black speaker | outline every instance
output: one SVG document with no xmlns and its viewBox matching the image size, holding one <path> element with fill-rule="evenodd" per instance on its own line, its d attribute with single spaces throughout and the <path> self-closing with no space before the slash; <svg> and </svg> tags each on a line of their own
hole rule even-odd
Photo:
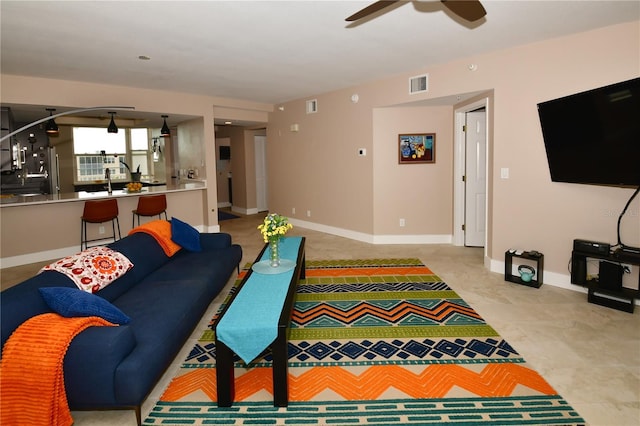
<svg viewBox="0 0 640 426">
<path fill-rule="evenodd" d="M 620 291 L 622 288 L 622 278 L 624 270 L 622 266 L 618 264 L 604 261 L 600 261 L 599 272 L 598 287 L 604 289 L 616 291 Z"/>
<path fill-rule="evenodd" d="M 587 266 L 586 257 L 573 255 L 571 261 L 571 283 L 579 285 L 586 285 Z"/>
</svg>

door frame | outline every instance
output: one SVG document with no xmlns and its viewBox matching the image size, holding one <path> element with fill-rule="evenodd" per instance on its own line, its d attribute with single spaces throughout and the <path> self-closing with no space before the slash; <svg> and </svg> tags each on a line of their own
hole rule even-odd
<svg viewBox="0 0 640 426">
<path fill-rule="evenodd" d="M 454 246 L 465 246 L 464 232 L 462 226 L 465 222 L 465 182 L 462 180 L 466 169 L 465 138 L 465 133 L 463 127 L 466 121 L 466 113 L 484 107 L 486 112 L 486 154 L 485 152 L 487 174 L 486 179 L 485 197 L 487 197 L 487 202 L 485 202 L 485 228 L 484 255 L 487 256 L 488 248 L 488 237 L 489 229 L 488 225 L 489 215 L 489 205 L 488 201 L 489 195 L 489 177 L 490 171 L 489 167 L 490 161 L 489 155 L 490 141 L 489 136 L 490 132 L 489 123 L 490 123 L 489 98 L 487 97 L 454 110 L 454 171 L 453 175 L 454 197 L 453 239 L 452 242 Z"/>
<path fill-rule="evenodd" d="M 255 164 L 256 186 L 256 208 L 257 212 L 268 211 L 268 173 L 266 161 L 266 149 L 267 139 L 266 135 L 254 135 L 254 154 Z M 263 170 L 263 182 L 262 186 L 258 184 L 259 182 L 258 169 L 261 162 Z M 261 191 L 263 191 L 265 205 L 261 207 L 259 200 L 261 195 Z M 262 144 L 262 149 L 258 149 L 258 144 Z"/>
</svg>

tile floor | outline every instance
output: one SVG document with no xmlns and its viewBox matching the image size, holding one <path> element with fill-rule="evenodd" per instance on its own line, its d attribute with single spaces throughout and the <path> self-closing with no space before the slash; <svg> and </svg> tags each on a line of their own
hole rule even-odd
<svg viewBox="0 0 640 426">
<path fill-rule="evenodd" d="M 630 426 L 640 424 L 640 308 L 634 315 L 587 303 L 586 294 L 545 285 L 537 289 L 506 282 L 501 274 L 489 272 L 483 266 L 482 249 L 455 247 L 448 245 L 374 245 L 300 228 L 293 228 L 291 235 L 306 235 L 306 259 L 328 259 L 402 257 L 417 257 L 437 274 L 474 308 L 492 326 L 592 425 Z M 230 233 L 243 248 L 243 264 L 252 261 L 257 255 L 263 244 L 256 228 L 263 218 L 261 214 L 221 222 L 221 231 Z M 74 412 L 75 426 L 120 425 L 135 425 L 134 411 Z M 143 405 L 143 417 L 149 412 L 200 334 L 196 331 Z M 2 270 L 2 287 L 5 288 L 36 272 L 42 264 L 33 264 Z M 220 301 L 215 300 L 197 330 L 203 330 Z"/>
</svg>

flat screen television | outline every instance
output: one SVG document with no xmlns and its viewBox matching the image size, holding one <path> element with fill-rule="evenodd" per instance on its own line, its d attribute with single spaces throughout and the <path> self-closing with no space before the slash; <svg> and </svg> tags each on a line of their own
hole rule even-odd
<svg viewBox="0 0 640 426">
<path fill-rule="evenodd" d="M 222 160 L 230 160 L 231 156 L 230 146 L 219 146 L 219 159 Z"/>
<path fill-rule="evenodd" d="M 552 181 L 585 184 L 624 186 L 640 186 L 640 78 L 637 78 L 544 102 L 538 104 L 538 112 Z"/>
</svg>

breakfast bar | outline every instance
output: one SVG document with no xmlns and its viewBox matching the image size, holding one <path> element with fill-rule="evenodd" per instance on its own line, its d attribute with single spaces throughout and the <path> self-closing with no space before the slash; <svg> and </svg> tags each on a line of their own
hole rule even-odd
<svg viewBox="0 0 640 426">
<path fill-rule="evenodd" d="M 168 206 L 167 211 L 169 217 L 174 216 L 197 227 L 203 227 L 206 207 L 206 183 L 198 181 L 188 182 L 182 181 L 160 186 L 145 187 L 139 192 L 128 192 L 124 190 L 115 190 L 110 194 L 106 191 L 4 196 L 0 200 L 0 225 L 1 235 L 0 256 L 3 268 L 64 257 L 80 251 L 80 221 L 85 201 L 113 198 L 117 199 L 120 218 L 121 235 L 126 235 L 131 228 L 132 211 L 136 208 L 139 198 L 144 195 L 165 194 Z M 102 228 L 98 226 L 91 226 L 89 239 L 110 236 L 101 232 Z"/>
</svg>

